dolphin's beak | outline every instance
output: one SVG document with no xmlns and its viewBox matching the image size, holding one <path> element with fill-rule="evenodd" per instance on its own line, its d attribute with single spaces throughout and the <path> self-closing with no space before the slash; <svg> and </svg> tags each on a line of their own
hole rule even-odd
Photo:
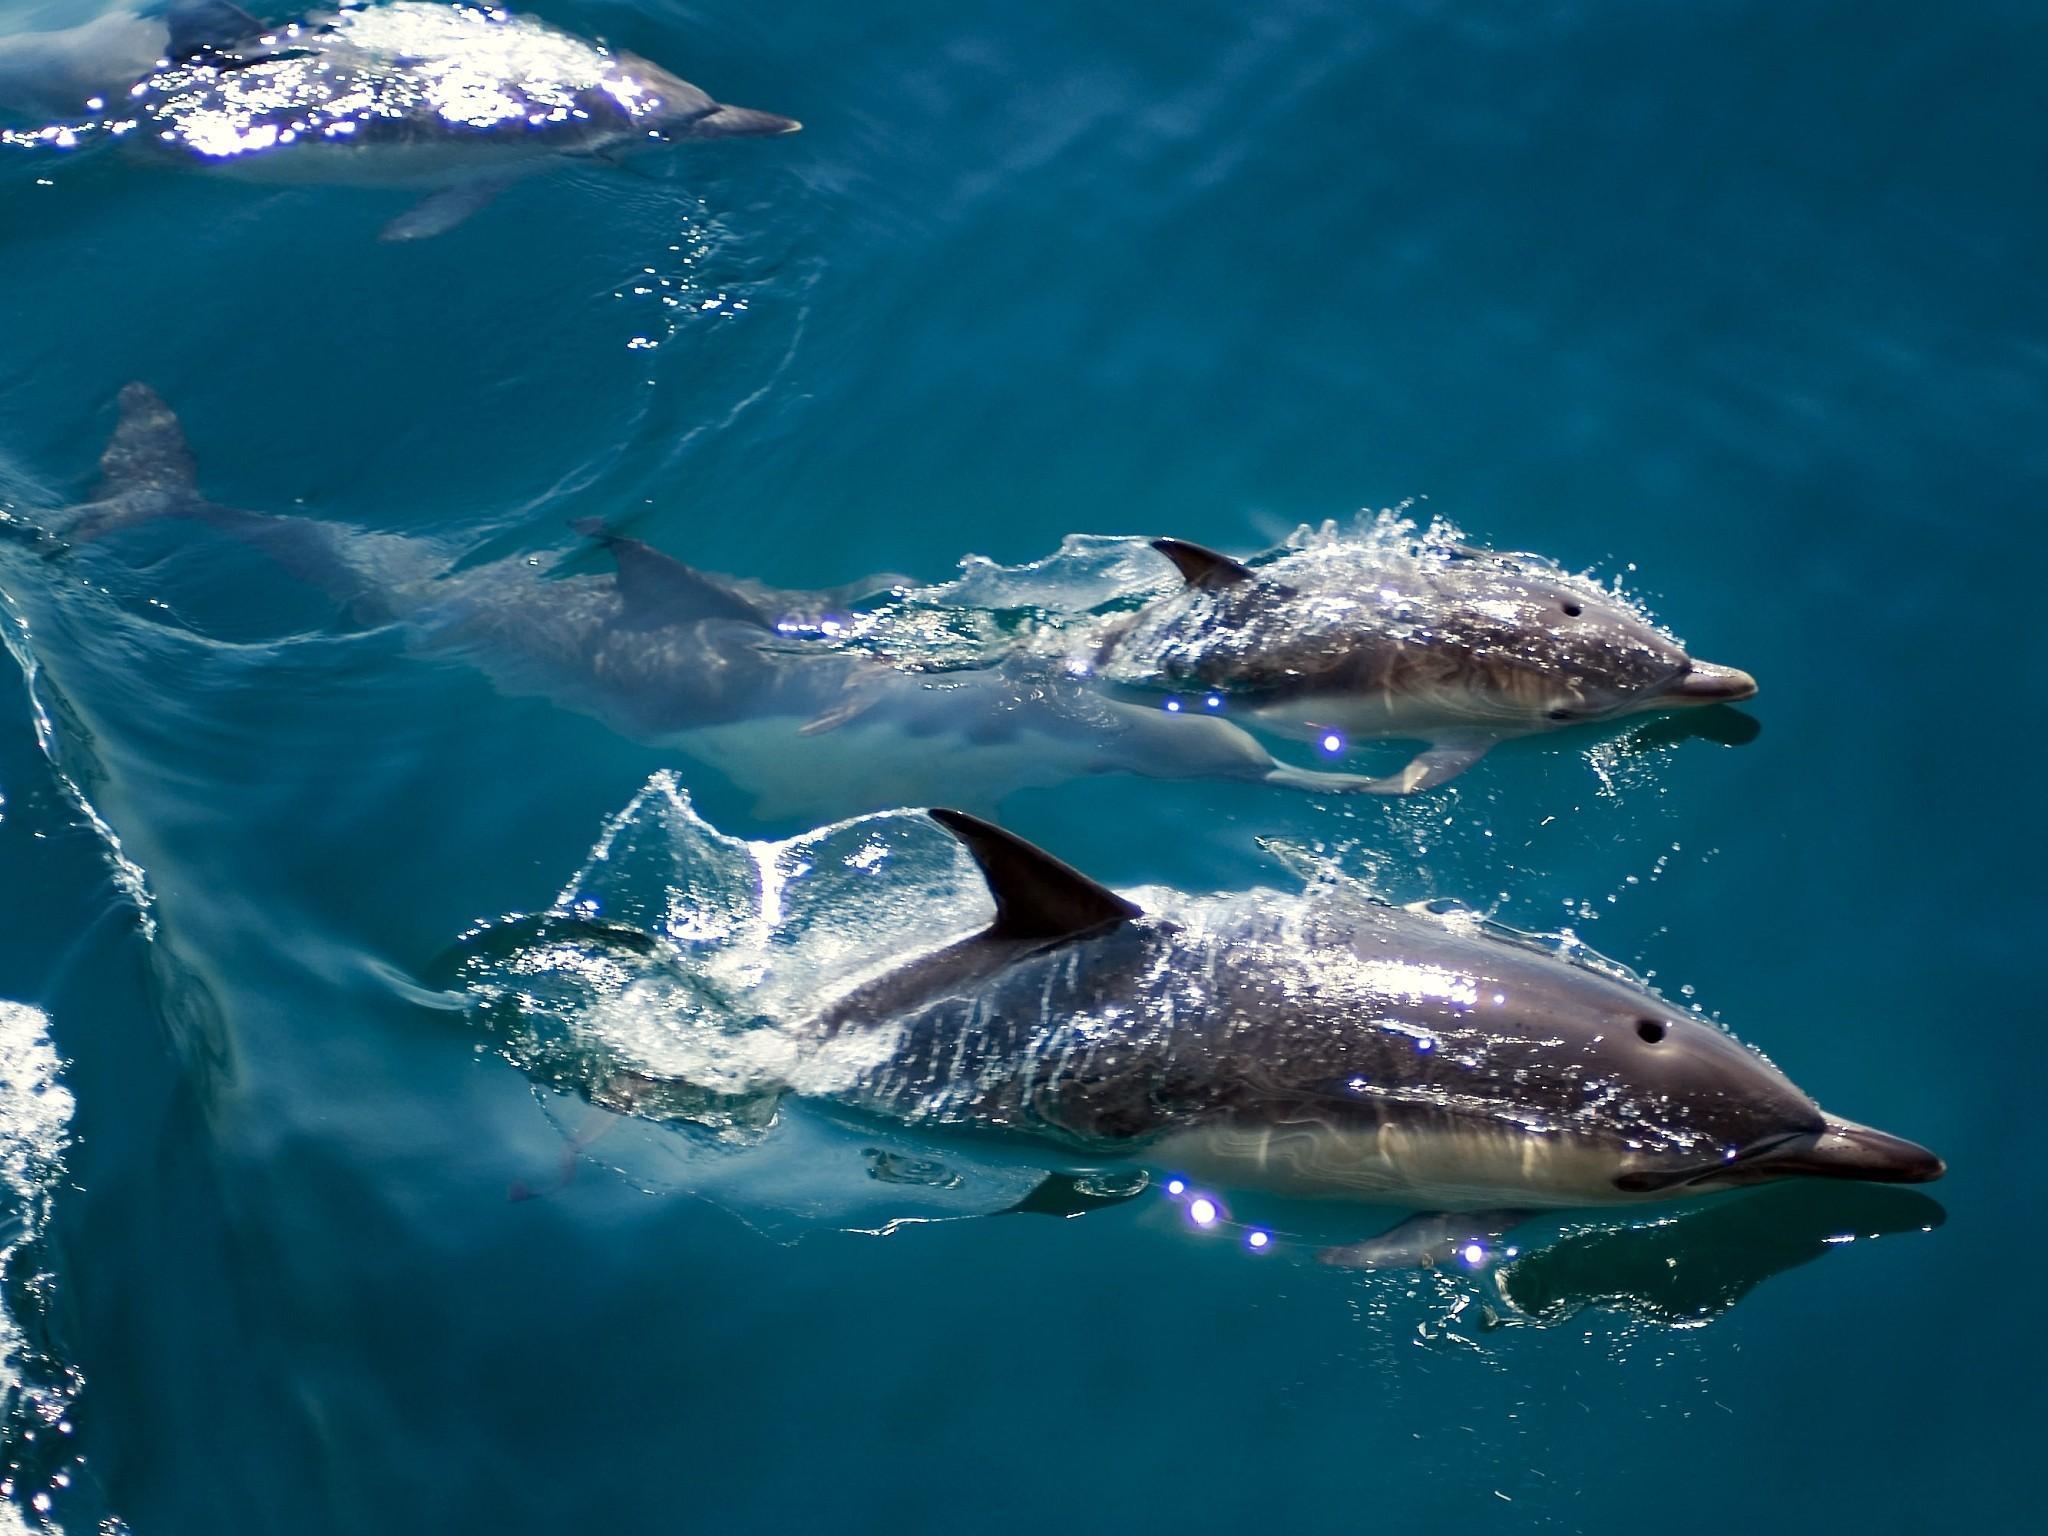
<svg viewBox="0 0 2048 1536">
<path fill-rule="evenodd" d="M 1830 1115 L 1820 1131 L 1782 1143 L 1756 1158 L 1756 1168 L 1772 1177 L 1801 1176 L 1890 1183 L 1924 1183 L 1940 1179 L 1947 1170 L 1942 1158 L 1916 1143 Z"/>
<path fill-rule="evenodd" d="M 1661 702 L 1691 704 L 1728 703 L 1749 699 L 1758 692 L 1757 681 L 1749 674 L 1739 669 L 1695 661 L 1688 670 L 1666 687 Z"/>
</svg>

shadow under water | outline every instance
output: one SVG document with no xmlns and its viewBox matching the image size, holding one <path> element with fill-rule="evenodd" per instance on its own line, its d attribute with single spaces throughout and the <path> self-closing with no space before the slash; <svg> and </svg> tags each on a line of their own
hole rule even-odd
<svg viewBox="0 0 2048 1536">
<path fill-rule="evenodd" d="M 1872 1185 L 1792 1182 L 1728 1197 L 1648 1223 L 1577 1225 L 1548 1243 L 1510 1258 L 1492 1272 L 1492 1286 L 1503 1308 L 1496 1321 L 1548 1325 L 1566 1322 L 1587 1306 L 1622 1313 L 1639 1322 L 1675 1327 L 1703 1326 L 1728 1312 L 1764 1281 L 1860 1240 L 1938 1228 L 1947 1218 L 1940 1203 L 1914 1190 Z"/>
</svg>

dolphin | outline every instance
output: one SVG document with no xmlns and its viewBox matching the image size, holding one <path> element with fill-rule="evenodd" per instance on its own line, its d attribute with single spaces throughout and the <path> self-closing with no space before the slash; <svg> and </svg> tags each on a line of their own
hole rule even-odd
<svg viewBox="0 0 2048 1536">
<path fill-rule="evenodd" d="M 1430 744 L 1402 770 L 1371 785 L 1377 792 L 1407 794 L 1446 784 L 1503 739 L 1646 713 L 1741 701 L 1757 693 L 1755 678 L 1738 669 L 1699 661 L 1620 596 L 1539 556 L 1444 543 L 1405 551 L 1333 542 L 1290 552 L 1258 569 L 1201 546 L 1164 538 L 1154 544 L 1185 576 L 1184 589 L 1086 638 L 1077 662 L 1107 681 L 1164 697 L 1185 696 L 1339 756 L 1358 738 L 1420 739 Z"/>
<path fill-rule="evenodd" d="M 1290 900 L 1265 891 L 1205 899 L 1163 892 L 1142 907 L 993 824 L 955 810 L 929 814 L 964 844 L 986 880 L 994 920 L 856 984 L 790 1028 L 795 1037 L 856 1065 L 828 1094 L 840 1106 L 934 1132 L 1001 1132 L 1063 1147 L 1071 1159 L 1135 1161 L 1156 1172 L 1290 1195 L 1482 1214 L 1481 1231 L 1496 1233 L 1530 1210 L 1654 1203 L 1798 1177 L 1919 1184 L 1942 1176 L 1943 1161 L 1922 1146 L 1826 1112 L 1759 1053 L 1619 971 L 1574 961 L 1462 914 L 1442 915 L 1381 904 L 1351 885 L 1322 885 Z"/>
<path fill-rule="evenodd" d="M 388 241 L 443 234 L 485 205 L 509 182 L 567 156 L 594 156 L 647 137 L 669 140 L 781 135 L 801 127 L 790 117 L 725 104 L 648 60 L 579 38 L 531 17 L 492 8 L 411 0 L 356 4 L 269 29 L 223 0 L 176 0 L 160 25 L 163 53 L 120 88 L 76 104 L 95 115 L 80 126 L 61 125 L 68 144 L 94 128 L 160 160 L 255 180 L 416 187 L 424 198 L 382 231 Z M 15 49 L 73 61 L 103 43 L 113 59 L 131 60 L 147 18 L 121 27 L 105 20 L 80 33 L 16 40 Z M 61 78 L 74 87 L 85 73 L 73 62 Z"/>
<path fill-rule="evenodd" d="M 952 809 L 867 816 L 774 845 L 727 839 L 696 817 L 670 776 L 660 774 L 607 831 L 546 916 L 479 925 L 429 975 L 502 1036 L 502 1054 L 538 1080 L 607 1109 L 753 1151 L 822 1116 L 852 1131 L 851 1147 L 894 1136 L 880 1179 L 953 1191 L 1005 1166 L 1052 1178 L 1000 1200 L 1011 1211 L 1071 1214 L 1152 1188 L 1178 1203 L 1193 1227 L 1236 1234 L 1255 1250 L 1299 1249 L 1339 1234 L 1361 1204 L 1415 1212 L 1379 1237 L 1320 1250 L 1323 1262 L 1348 1268 L 1489 1267 L 1516 1256 L 1505 1235 L 1545 1211 L 1644 1208 L 1790 1180 L 1914 1184 L 1940 1178 L 1945 1165 L 1926 1148 L 1826 1111 L 1759 1053 L 1604 959 L 1501 928 L 1468 912 L 1392 906 L 1334 875 L 1292 892 L 1113 891 L 994 824 Z M 1272 1226 L 1245 1220 L 1272 1196 L 1290 1202 Z"/>
<path fill-rule="evenodd" d="M 152 389 L 128 385 L 93 498 L 56 524 L 62 548 L 94 544 L 128 528 L 168 518 L 209 525 L 255 548 L 341 603 L 357 623 L 399 625 L 421 647 L 470 659 L 509 692 L 539 694 L 600 718 L 629 737 L 687 753 L 753 793 L 764 816 L 868 809 L 912 799 L 998 801 L 1011 791 L 1107 772 L 1248 780 L 1311 792 L 1405 794 L 1439 785 L 1502 735 L 1553 728 L 1568 699 L 1578 719 L 1668 709 L 1740 691 L 1728 670 L 1697 664 L 1622 602 L 1527 558 L 1332 545 L 1290 553 L 1219 591 L 1207 575 L 1170 591 L 1120 592 L 1091 610 L 1044 610 L 1037 624 L 1014 634 L 948 588 L 912 590 L 904 577 L 878 577 L 825 591 L 794 591 L 700 571 L 638 540 L 586 520 L 584 549 L 471 563 L 450 544 L 217 505 L 200 494 L 196 465 L 176 416 Z M 1437 731 L 1441 741 L 1403 773 L 1383 778 L 1280 761 L 1262 735 L 1287 736 L 1291 717 L 1329 733 L 1340 710 L 1349 730 Z M 1381 593 L 1401 589 L 1430 604 L 1431 624 L 1390 630 Z M 936 656 L 934 633 L 983 626 L 995 634 L 963 660 Z M 1189 570 L 1194 545 L 1157 540 L 1168 559 Z M 1337 576 L 1372 585 L 1355 602 Z M 589 570 L 593 550 L 611 569 Z"/>
</svg>

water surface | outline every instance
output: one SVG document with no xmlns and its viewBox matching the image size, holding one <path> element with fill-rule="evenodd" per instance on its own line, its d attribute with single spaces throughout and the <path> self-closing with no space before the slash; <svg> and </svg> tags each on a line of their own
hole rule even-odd
<svg viewBox="0 0 2048 1536">
<path fill-rule="evenodd" d="M 1622 578 L 1699 653 L 1758 674 L 1757 740 L 1618 753 L 1595 732 L 1509 746 L 1425 802 L 1324 801 L 1263 787 L 1103 778 L 1013 796 L 1008 823 L 1115 885 L 1284 883 L 1267 841 L 1318 850 L 1397 900 L 1448 896 L 1587 941 L 1727 1020 L 1834 1110 L 1928 1142 L 1951 1162 L 1936 1212 L 1806 1192 L 1704 1208 L 1673 1231 L 1572 1230 L 1492 1327 L 1464 1281 L 1347 1274 L 1194 1237 L 1171 1204 L 802 1233 L 689 1193 L 660 1127 L 630 1115 L 596 1142 L 582 1098 L 533 1083 L 426 980 L 478 920 L 545 909 L 652 775 L 683 772 L 696 810 L 735 837 L 793 836 L 740 786 L 345 616 L 262 561 L 172 527 L 56 562 L 13 540 L 0 555 L 0 987 L 0 1159 L 10 1506 L 30 1528 L 230 1531 L 1316 1527 L 1697 1532 L 2027 1524 L 2026 1454 L 2048 1364 L 2022 1285 L 2039 1263 L 2038 842 L 2032 577 L 2048 480 L 2048 326 L 2039 283 L 2047 25 L 2036 6 L 1218 5 L 859 6 L 556 2 L 544 14 L 807 127 L 792 140 L 678 148 L 532 178 L 438 241 L 379 245 L 404 192 L 249 187 L 98 156 L 0 156 L 0 505 L 27 522 L 84 497 L 122 384 L 145 378 L 181 412 L 212 499 L 447 541 L 476 559 L 565 548 L 593 515 L 701 565 L 794 587 L 1043 558 L 1068 534 L 1172 535 L 1239 550 L 1409 499 L 1487 541 Z M 3 0 L 0 26 L 55 13 Z"/>
</svg>

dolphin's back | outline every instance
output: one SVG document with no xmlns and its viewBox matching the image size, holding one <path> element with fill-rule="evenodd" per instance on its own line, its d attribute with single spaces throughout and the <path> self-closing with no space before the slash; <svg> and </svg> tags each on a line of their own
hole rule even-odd
<svg viewBox="0 0 2048 1536">
<path fill-rule="evenodd" d="M 179 59 L 141 79 L 131 102 L 155 147 L 215 163 L 251 161 L 277 149 L 322 147 L 334 151 L 382 147 L 377 180 L 395 180 L 393 151 L 417 150 L 422 176 L 439 168 L 432 154 L 488 143 L 496 150 L 543 154 L 610 138 L 659 113 L 663 103 L 608 51 L 530 18 L 461 7 L 400 0 L 394 4 L 341 10 L 328 21 L 290 27 Z"/>
<path fill-rule="evenodd" d="M 1182 1166 L 1247 1167 L 1267 1183 L 1413 1196 L 1471 1207 L 1514 1193 L 1525 1205 L 1630 1199 L 1614 1175 L 1637 1158 L 1663 1158 L 1679 1169 L 1711 1164 L 1808 1104 L 1787 1083 L 1784 1100 L 1693 1095 L 1630 1047 L 1635 1016 L 1657 1005 L 1633 984 L 1482 930 L 1379 904 L 1341 886 L 1290 898 L 1267 892 L 1186 900 L 1156 914 L 1048 948 L 963 940 L 868 984 L 825 1012 L 820 1032 L 879 1031 L 889 1046 L 833 1095 L 846 1104 L 908 1123 L 1020 1133 L 1097 1153 L 1165 1149 Z M 1767 1090 L 1776 1075 L 1730 1040 Z"/>
</svg>

